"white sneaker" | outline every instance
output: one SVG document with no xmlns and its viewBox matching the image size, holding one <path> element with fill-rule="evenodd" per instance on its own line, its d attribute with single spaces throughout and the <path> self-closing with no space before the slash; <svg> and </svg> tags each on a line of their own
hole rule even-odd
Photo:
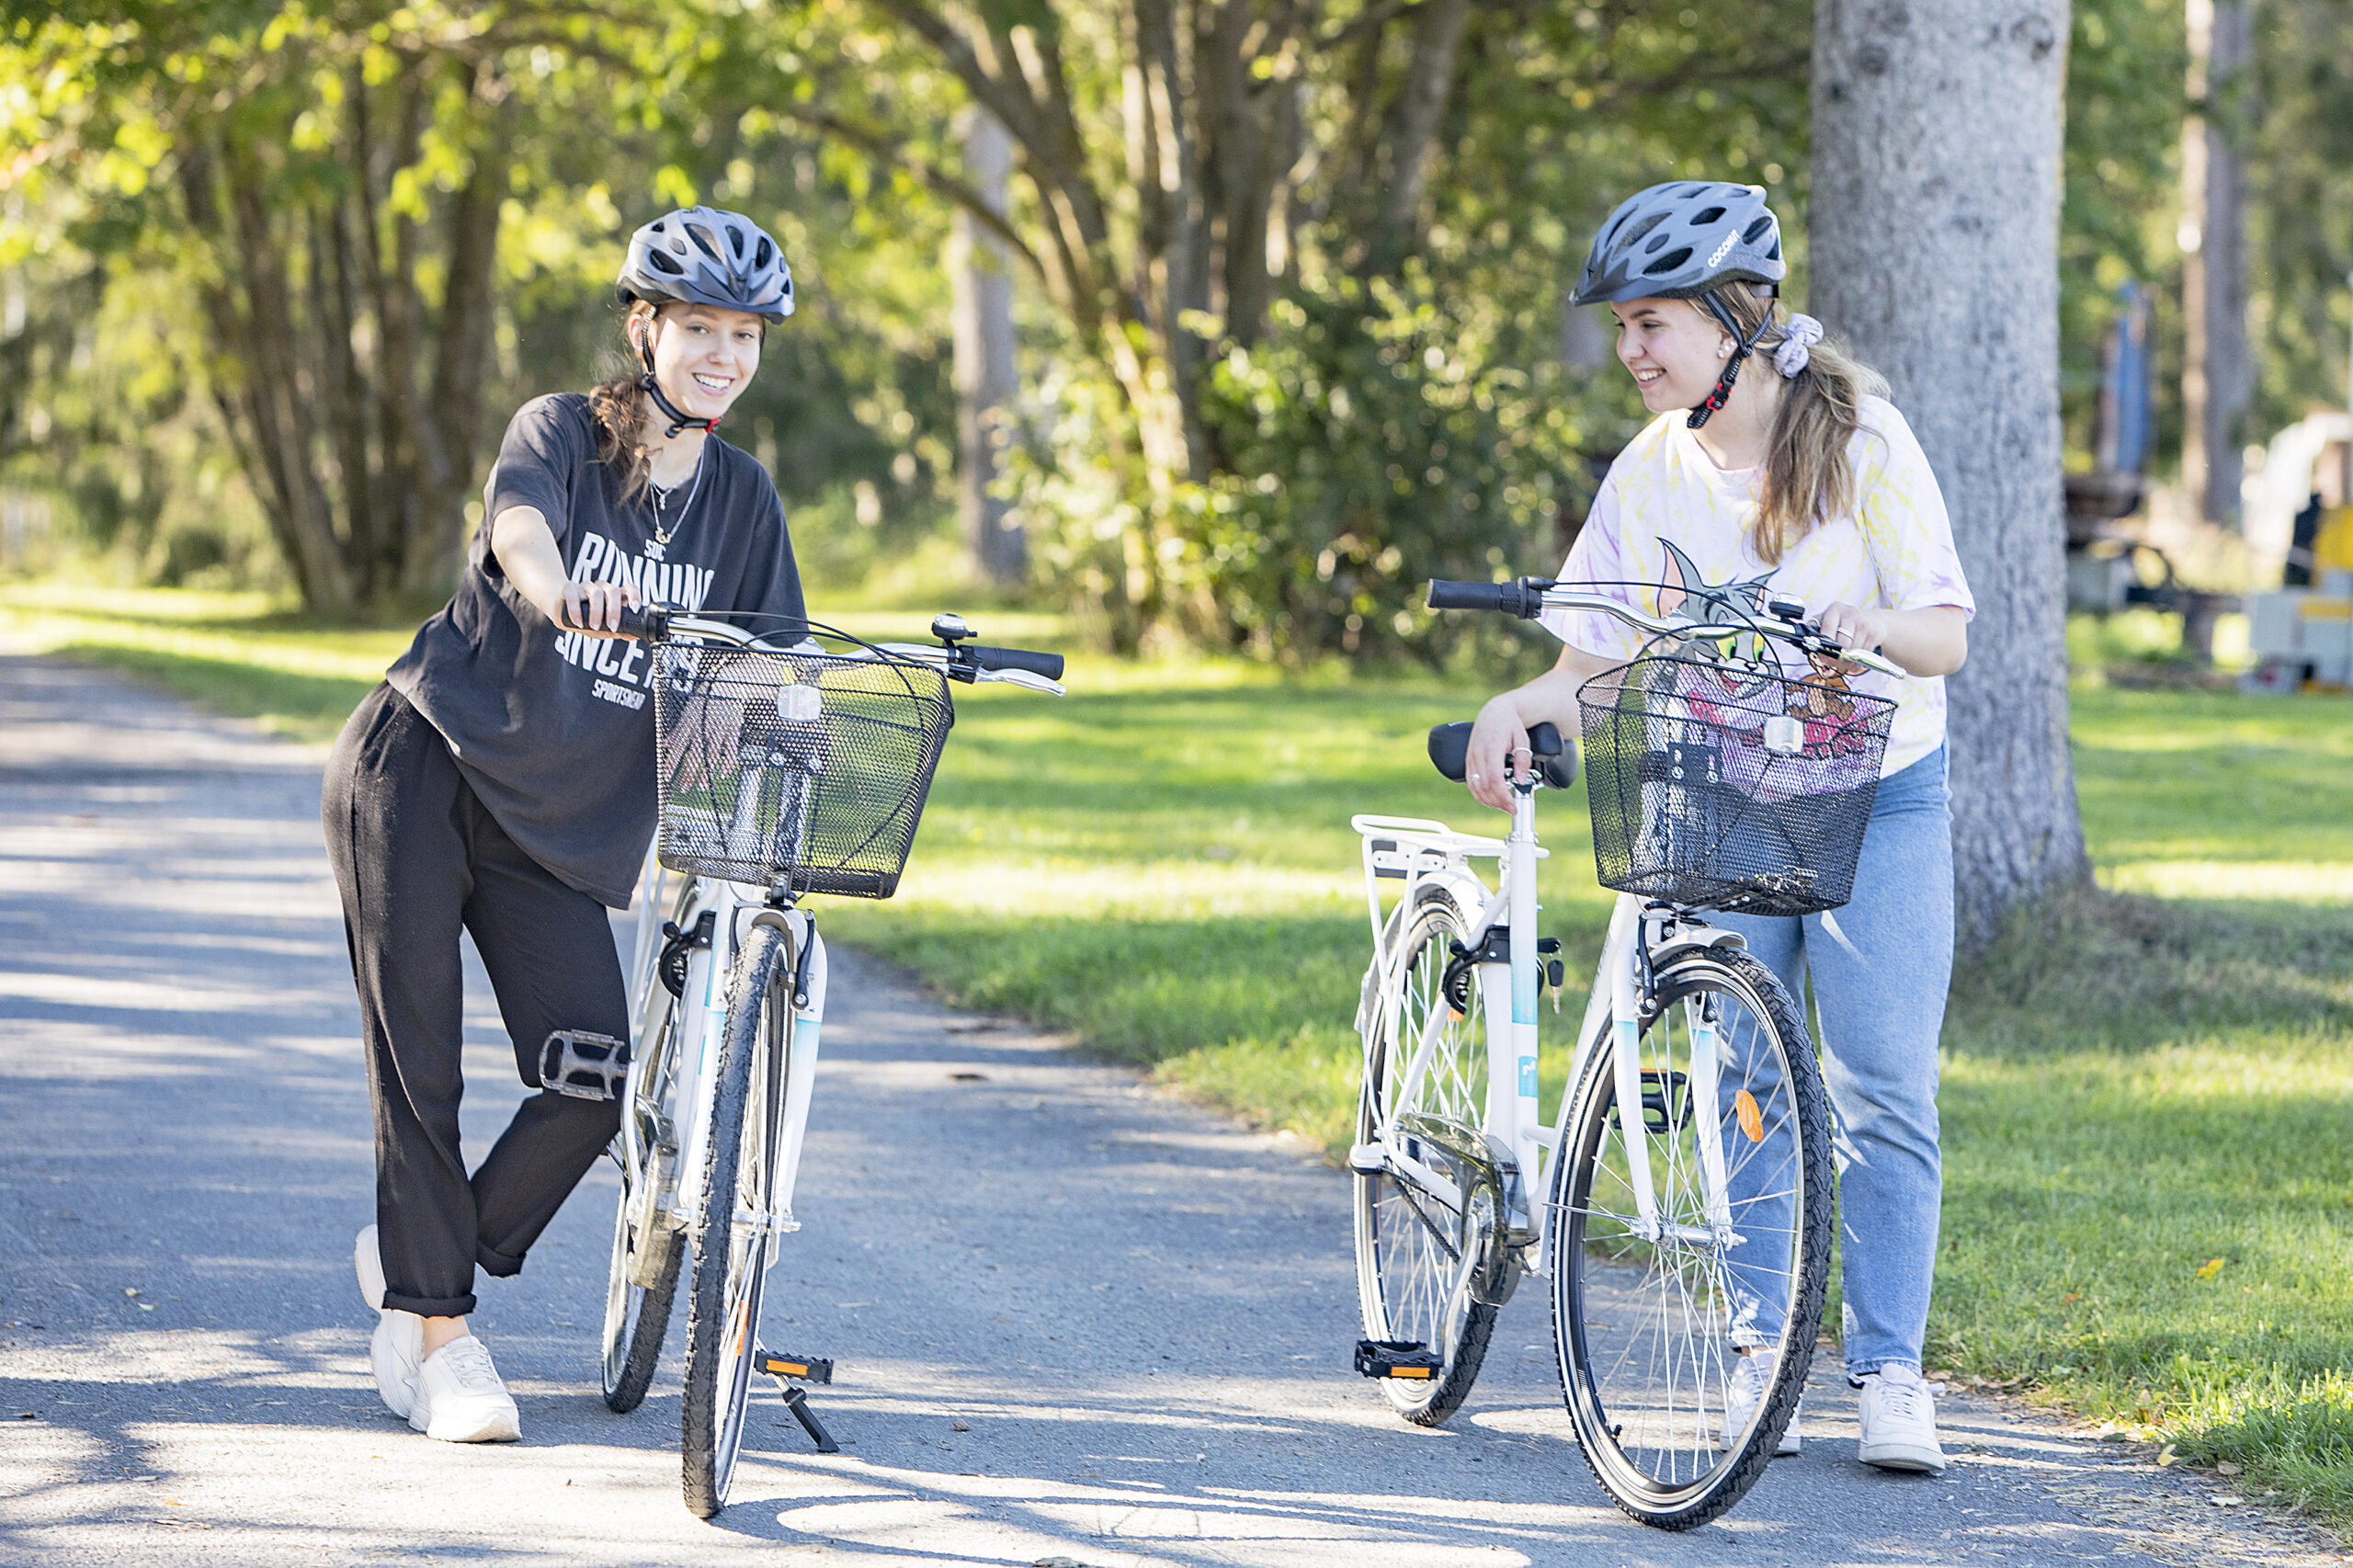
<svg viewBox="0 0 2353 1568">
<path fill-rule="evenodd" d="M 1758 1350 L 1737 1356 L 1726 1393 L 1726 1407 L 1720 1436 L 1720 1445 L 1728 1450 L 1734 1445 L 1771 1383 L 1778 1359 L 1777 1351 Z M 1802 1403 L 1792 1414 L 1775 1450 L 1777 1458 L 1800 1454 Z"/>
<path fill-rule="evenodd" d="M 498 1375 L 486 1347 L 470 1334 L 446 1345 L 425 1359 L 409 1418 L 411 1426 L 435 1439 L 455 1442 L 514 1441 L 519 1439 L 519 1413 Z"/>
<path fill-rule="evenodd" d="M 1859 1380 L 1861 1438 L 1858 1456 L 1862 1462 L 1891 1471 L 1941 1472 L 1948 1464 L 1936 1436 L 1933 1387 L 1910 1367 L 1892 1363 Z"/>
<path fill-rule="evenodd" d="M 381 1307 L 386 1286 L 378 1246 L 378 1229 L 373 1223 L 358 1232 L 355 1244 L 355 1266 L 362 1293 L 370 1308 L 379 1311 L 379 1321 L 371 1341 L 371 1364 L 381 1398 L 395 1415 L 407 1418 L 414 1405 L 423 1356 L 423 1319 L 416 1314 Z"/>
</svg>

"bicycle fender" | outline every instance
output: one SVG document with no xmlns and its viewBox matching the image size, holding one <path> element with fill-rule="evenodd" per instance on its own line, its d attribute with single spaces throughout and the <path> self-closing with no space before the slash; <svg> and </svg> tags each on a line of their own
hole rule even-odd
<svg viewBox="0 0 2353 1568">
<path fill-rule="evenodd" d="M 1427 872 L 1415 878 L 1384 922 L 1379 950 L 1362 978 L 1354 1028 L 1369 1050 L 1381 1003 L 1380 983 L 1383 969 L 1382 959 L 1401 937 L 1423 900 L 1438 892 L 1450 898 L 1468 924 L 1476 921 L 1489 896 L 1486 888 L 1469 869 L 1457 866 Z"/>
</svg>

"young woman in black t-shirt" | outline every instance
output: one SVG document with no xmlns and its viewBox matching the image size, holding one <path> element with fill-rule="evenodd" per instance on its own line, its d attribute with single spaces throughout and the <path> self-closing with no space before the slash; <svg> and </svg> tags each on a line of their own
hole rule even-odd
<svg viewBox="0 0 2353 1568">
<path fill-rule="evenodd" d="M 485 1349 L 469 1331 L 474 1268 L 506 1277 L 619 1128 L 617 1103 L 542 1090 L 529 1099 L 470 1178 L 459 1146 L 462 1017 L 459 932 L 471 932 L 491 979 L 525 1084 L 540 1087 L 539 1065 L 551 1038 L 576 1032 L 626 1040 L 625 988 L 606 909 L 626 906 L 654 825 L 653 716 L 644 649 L 618 634 L 621 607 L 648 600 L 800 618 L 804 607 L 781 506 L 765 470 L 711 435 L 757 369 L 765 330 L 793 311 L 790 273 L 774 240 L 741 215 L 693 207 L 637 230 L 617 284 L 641 375 L 529 403 L 514 417 L 485 489 L 484 515 L 458 591 L 347 722 L 326 766 L 322 818 L 342 899 L 362 1017 L 378 1156 L 377 1223 L 359 1232 L 355 1258 L 364 1295 L 380 1313 L 370 1359 L 385 1403 L 429 1437 L 462 1442 L 517 1438 L 519 1417 Z"/>
</svg>

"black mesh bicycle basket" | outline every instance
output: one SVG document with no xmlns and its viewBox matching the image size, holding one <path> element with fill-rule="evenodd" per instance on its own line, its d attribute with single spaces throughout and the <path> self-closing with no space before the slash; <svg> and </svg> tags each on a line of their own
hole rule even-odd
<svg viewBox="0 0 2353 1568">
<path fill-rule="evenodd" d="M 1837 670 L 1800 680 L 1745 663 L 1663 654 L 1642 657 L 1587 681 L 1579 693 L 1597 877 L 1605 887 L 1693 907 L 1757 915 L 1798 915 L 1845 904 L 1875 795 L 1894 703 L 1848 689 Z"/>
<path fill-rule="evenodd" d="M 655 681 L 660 864 L 675 871 L 813 893 L 888 899 L 898 886 L 953 714 L 945 676 L 926 664 L 872 651 L 856 657 L 824 652 L 777 652 L 681 642 L 657 647 Z"/>
</svg>

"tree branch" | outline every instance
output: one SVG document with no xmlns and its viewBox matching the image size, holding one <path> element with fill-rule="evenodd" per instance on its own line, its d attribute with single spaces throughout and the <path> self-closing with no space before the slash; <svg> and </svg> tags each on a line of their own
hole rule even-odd
<svg viewBox="0 0 2353 1568">
<path fill-rule="evenodd" d="M 952 201 L 1021 257 L 1035 275 L 1051 285 L 1051 280 L 1046 265 L 1026 240 L 966 182 L 946 173 L 926 159 L 898 145 L 881 132 L 858 125 L 813 105 L 779 105 L 773 111 L 858 148 L 886 166 L 902 169 L 928 188 Z"/>
</svg>

